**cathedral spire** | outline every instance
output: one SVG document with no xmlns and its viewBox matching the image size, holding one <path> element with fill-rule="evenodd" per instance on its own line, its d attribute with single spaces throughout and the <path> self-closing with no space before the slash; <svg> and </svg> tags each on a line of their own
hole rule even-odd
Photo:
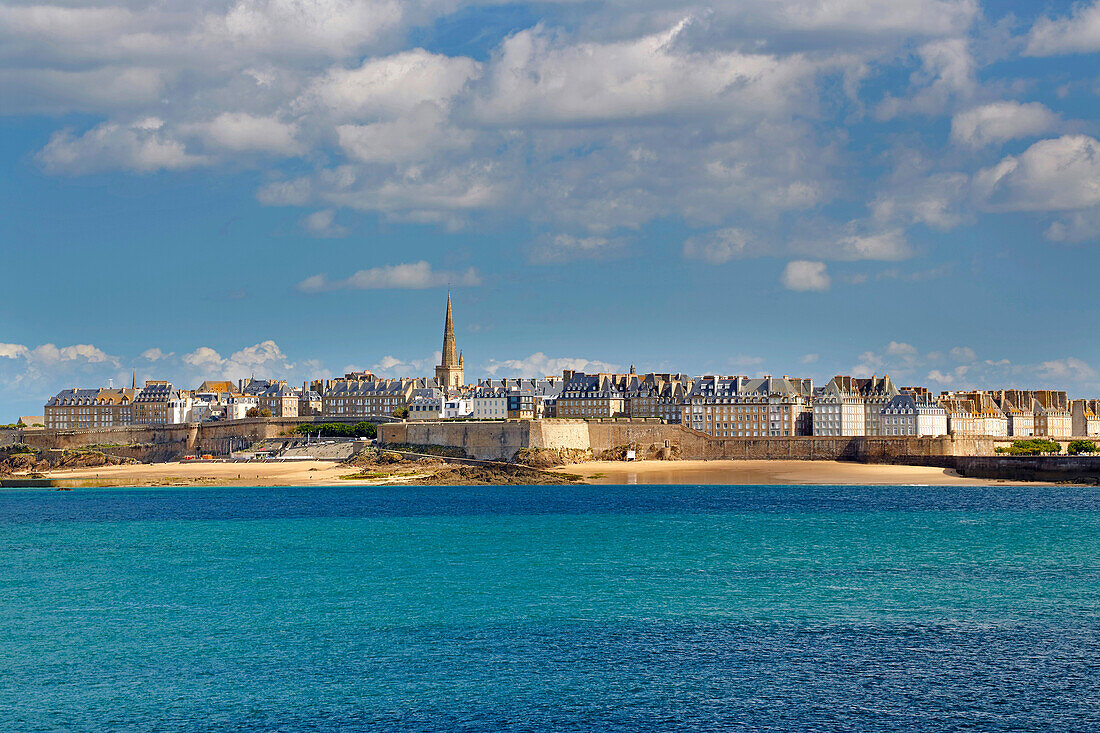
<svg viewBox="0 0 1100 733">
<path fill-rule="evenodd" d="M 436 368 L 436 383 L 442 389 L 449 390 L 461 387 L 464 382 L 464 367 L 463 360 L 457 349 L 454 328 L 450 293 L 448 291 L 445 327 L 441 363 Z"/>
<path fill-rule="evenodd" d="M 455 336 L 454 332 L 451 299 L 450 293 L 448 292 L 442 358 L 442 366 L 449 367 L 458 366 L 458 360 Z"/>
</svg>

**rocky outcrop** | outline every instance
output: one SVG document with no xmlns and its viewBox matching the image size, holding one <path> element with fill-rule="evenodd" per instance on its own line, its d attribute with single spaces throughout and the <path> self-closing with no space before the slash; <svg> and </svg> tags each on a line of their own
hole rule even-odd
<svg viewBox="0 0 1100 733">
<path fill-rule="evenodd" d="M 420 485 L 555 485 L 570 484 L 579 481 L 580 477 L 567 474 L 547 472 L 517 465 L 498 464 L 483 466 L 454 465 L 449 464 L 441 467 L 429 476 L 416 479 L 413 483 Z"/>
<path fill-rule="evenodd" d="M 549 472 L 522 465 L 486 462 L 479 464 L 468 459 L 459 459 L 459 464 L 442 457 L 411 457 L 387 450 L 368 449 L 357 454 L 340 465 L 360 469 L 360 473 L 350 475 L 343 478 L 395 479 L 418 485 L 525 485 L 568 484 L 581 480 L 578 476 Z"/>
<path fill-rule="evenodd" d="M 120 457 L 106 454 L 100 451 L 93 450 L 65 451 L 55 468 L 62 469 L 93 468 L 106 466 L 125 465 L 137 463 L 134 459 Z"/>
<path fill-rule="evenodd" d="M 0 460 L 0 475 L 31 474 L 40 473 L 50 468 L 49 462 L 41 459 L 36 452 L 19 452 L 10 454 Z"/>
<path fill-rule="evenodd" d="M 600 452 L 596 454 L 596 460 L 603 461 L 629 461 L 629 451 L 634 450 L 634 460 L 676 460 L 680 458 L 681 450 L 680 445 L 668 445 L 653 443 L 646 445 L 633 443 L 624 445 L 619 445 Z"/>
<path fill-rule="evenodd" d="M 514 454 L 513 463 L 532 468 L 541 469 L 586 462 L 594 459 L 591 449 L 554 448 L 522 448 Z"/>
</svg>

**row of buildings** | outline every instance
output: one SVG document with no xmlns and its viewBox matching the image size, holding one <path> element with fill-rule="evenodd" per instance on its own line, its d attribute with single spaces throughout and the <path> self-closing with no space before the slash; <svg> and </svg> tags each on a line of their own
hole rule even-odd
<svg viewBox="0 0 1100 733">
<path fill-rule="evenodd" d="M 141 426 L 242 419 L 255 416 L 332 418 L 338 420 L 398 417 L 410 420 L 471 419 L 475 420 L 648 418 L 683 425 L 716 437 L 887 436 L 1100 437 L 1100 400 L 1070 400 L 1062 390 L 1015 390 L 944 392 L 937 396 L 922 387 L 897 387 L 888 376 L 864 378 L 837 376 L 820 388 L 810 379 L 789 377 L 703 376 L 663 373 L 636 374 L 633 370 L 624 374 L 565 371 L 562 375 L 535 379 L 483 379 L 472 385 L 442 385 L 433 378 L 384 379 L 367 372 L 349 373 L 338 379 L 323 379 L 292 386 L 284 380 L 207 381 L 188 391 L 165 381 L 148 381 L 141 387 L 63 390 L 45 404 L 45 428 L 72 429 L 135 425 Z"/>
<path fill-rule="evenodd" d="M 130 388 L 74 388 L 63 390 L 49 400 L 44 406 L 44 424 L 47 429 L 75 429 L 131 425 L 144 426 L 241 419 L 262 414 L 284 417 L 321 415 L 321 397 L 304 384 L 301 390 L 288 386 L 285 380 L 249 379 L 236 381 L 205 381 L 193 390 L 177 389 L 169 381 L 147 380 L 140 388 L 135 380 Z"/>
<path fill-rule="evenodd" d="M 587 373 L 567 370 L 561 375 L 530 379 L 485 379 L 466 385 L 463 355 L 456 347 L 451 302 L 448 294 L 441 362 L 432 378 L 383 379 L 367 371 L 346 373 L 342 378 L 305 381 L 300 388 L 281 380 L 205 381 L 194 389 L 178 389 L 168 382 L 151 380 L 139 387 L 134 379 L 130 388 L 71 389 L 60 392 L 45 405 L 45 428 L 68 429 L 236 420 L 259 415 L 284 418 L 317 417 L 341 420 L 399 417 L 410 420 L 471 419 L 476 420 L 645 418 L 680 424 L 715 437 L 888 436 L 1100 437 L 1100 400 L 1069 400 L 1065 392 L 1049 390 L 1010 390 L 931 393 L 922 387 L 897 387 L 888 376 L 861 378 L 838 375 L 820 388 L 811 379 L 790 377 L 699 376 L 671 373 Z"/>
</svg>

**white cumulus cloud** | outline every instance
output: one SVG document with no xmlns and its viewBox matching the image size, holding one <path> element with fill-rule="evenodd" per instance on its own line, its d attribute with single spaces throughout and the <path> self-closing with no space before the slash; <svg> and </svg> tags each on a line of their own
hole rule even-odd
<svg viewBox="0 0 1100 733">
<path fill-rule="evenodd" d="M 491 360 L 486 368 L 487 373 L 494 376 L 532 377 L 556 375 L 565 370 L 583 371 L 588 373 L 615 372 L 619 369 L 617 365 L 602 361 L 575 357 L 550 357 L 542 352 L 537 352 L 525 358 L 505 360 Z"/>
<path fill-rule="evenodd" d="M 1052 211 L 1082 209 L 1100 205 L 1100 142 L 1086 135 L 1066 135 L 1058 138 L 1043 140 L 1035 143 L 1018 156 L 1008 156 L 994 166 L 982 170 L 976 175 L 974 183 L 976 193 L 985 207 L 994 211 Z"/>
<path fill-rule="evenodd" d="M 786 107 L 802 96 L 805 83 L 817 72 L 815 65 L 802 57 L 734 52 L 685 53 L 676 49 L 676 39 L 690 22 L 689 18 L 662 32 L 623 42 L 564 44 L 538 28 L 519 32 L 507 39 L 489 73 L 489 91 L 479 98 L 476 108 L 478 116 L 491 123 L 510 124 L 532 120 L 561 123 L 647 117 L 675 111 L 682 113 L 692 110 L 725 110 L 751 116 Z"/>
<path fill-rule="evenodd" d="M 64 130 L 54 133 L 47 144 L 38 154 L 38 159 L 47 171 L 53 173 L 87 173 L 116 169 L 129 169 L 147 173 L 162 170 L 179 170 L 207 163 L 207 158 L 187 152 L 184 144 L 163 130 L 163 121 L 156 118 L 146 118 L 130 124 L 102 123 L 79 135 L 70 130 Z"/>
<path fill-rule="evenodd" d="M 684 242 L 683 249 L 684 258 L 700 260 L 716 264 L 723 264 L 735 258 L 739 258 L 759 251 L 754 245 L 754 239 L 750 233 L 740 228 L 733 227 L 722 229 L 706 235 L 698 235 L 690 237 Z"/>
<path fill-rule="evenodd" d="M 831 280 L 827 272 L 825 263 L 802 260 L 796 260 L 788 263 L 784 269 L 781 278 L 781 282 L 786 289 L 797 291 L 825 291 L 830 288 Z"/>
<path fill-rule="evenodd" d="M 1058 116 L 1039 102 L 1021 103 L 1013 101 L 1002 101 L 974 107 L 958 114 L 952 119 L 951 138 L 955 143 L 975 148 L 1001 143 L 1018 138 L 1040 135 L 1056 128 L 1060 121 Z"/>
<path fill-rule="evenodd" d="M 312 84 L 298 104 L 303 107 L 319 104 L 328 109 L 338 120 L 359 121 L 374 119 L 394 119 L 413 111 L 425 103 L 445 106 L 472 80 L 480 74 L 481 65 L 472 59 L 431 53 L 422 49 L 414 49 L 388 56 L 366 60 L 356 68 L 333 67 Z"/>
<path fill-rule="evenodd" d="M 239 379 L 253 374 L 261 378 L 280 378 L 289 376 L 294 373 L 295 366 L 282 351 L 275 341 L 267 340 L 241 349 L 224 358 L 219 352 L 208 346 L 199 347 L 182 357 L 182 363 L 191 368 L 190 373 L 199 378 L 208 378 Z"/>
<path fill-rule="evenodd" d="M 304 217 L 302 224 L 313 236 L 322 237 L 339 237 L 346 236 L 349 231 L 347 227 L 336 223 L 337 210 L 329 208 L 314 212 Z"/>
<path fill-rule="evenodd" d="M 266 53 L 342 56 L 375 41 L 385 32 L 398 26 L 402 18 L 402 5 L 396 0 L 237 0 L 225 14 L 213 12 L 206 17 L 204 36 L 208 42 L 220 42 Z"/>
<path fill-rule="evenodd" d="M 30 353 L 29 349 L 24 345 L 18 344 L 0 343 L 0 358 L 17 359 L 23 359 L 28 357 Z"/>
<path fill-rule="evenodd" d="M 180 127 L 181 132 L 198 135 L 213 147 L 236 151 L 258 151 L 290 155 L 294 155 L 302 151 L 302 147 L 296 139 L 298 128 L 296 124 L 283 122 L 273 117 L 257 116 L 242 112 L 231 113 L 225 112 L 207 122 L 185 124 Z"/>
<path fill-rule="evenodd" d="M 312 293 L 343 289 L 423 289 L 448 286 L 460 286 L 471 287 L 481 285 L 481 279 L 476 269 L 471 267 L 463 271 L 437 271 L 426 261 L 381 266 L 359 271 L 344 279 L 332 281 L 324 275 L 314 275 L 300 282 L 298 288 L 301 292 Z"/>
<path fill-rule="evenodd" d="M 1047 56 L 1078 53 L 1092 53 L 1100 51 L 1100 0 L 1095 0 L 1091 3 L 1076 3 L 1070 15 L 1056 18 L 1044 17 L 1039 19 L 1031 29 L 1025 53 L 1034 56 Z"/>
</svg>

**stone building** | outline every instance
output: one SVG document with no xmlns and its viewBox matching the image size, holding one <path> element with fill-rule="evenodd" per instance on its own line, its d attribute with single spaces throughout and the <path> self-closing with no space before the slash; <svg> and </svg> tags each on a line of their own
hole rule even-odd
<svg viewBox="0 0 1100 733">
<path fill-rule="evenodd" d="M 632 370 L 633 377 L 627 383 L 627 412 L 631 418 L 657 418 L 667 423 L 676 424 L 681 423 L 682 405 L 686 402 L 694 381 L 685 374 L 653 373 L 642 375 L 634 375 Z"/>
<path fill-rule="evenodd" d="M 1035 400 L 1037 404 L 1036 415 L 1036 433 L 1051 438 L 1070 438 L 1073 433 L 1072 415 L 1066 393 L 1047 390 L 1037 390 Z"/>
<path fill-rule="evenodd" d="M 948 420 L 946 410 L 928 393 L 903 392 L 882 407 L 881 426 L 881 434 L 888 436 L 948 436 Z"/>
<path fill-rule="evenodd" d="M 694 429 L 719 437 L 786 437 L 811 434 L 813 385 L 810 379 L 784 377 L 751 379 L 744 376 L 719 377 L 707 376 L 695 380 L 683 406 L 683 423 Z"/>
<path fill-rule="evenodd" d="M 302 389 L 298 395 L 298 417 L 320 416 L 322 413 L 322 399 L 320 393 L 310 388 L 309 382 L 305 382 Z"/>
<path fill-rule="evenodd" d="M 242 388 L 242 380 L 235 383 L 229 380 L 205 380 L 193 392 L 198 393 L 219 395 L 229 393 L 240 392 Z"/>
<path fill-rule="evenodd" d="M 475 419 L 487 419 L 504 420 L 508 414 L 508 380 L 479 379 L 477 385 L 472 388 L 469 393 L 471 404 L 471 416 Z"/>
<path fill-rule="evenodd" d="M 956 436 L 978 436 L 1009 437 L 1009 420 L 990 393 L 981 391 L 943 392 L 939 401 L 947 412 L 949 434 Z"/>
<path fill-rule="evenodd" d="M 441 419 L 450 419 L 467 418 L 471 417 L 472 411 L 471 400 L 467 397 L 460 394 L 453 394 L 444 401 Z"/>
<path fill-rule="evenodd" d="M 168 407 L 167 424 L 179 424 L 192 422 L 194 418 L 194 400 L 192 394 L 186 390 L 174 390 L 170 396 L 168 403 Z"/>
<path fill-rule="evenodd" d="M 1035 435 L 1035 411 L 1033 405 L 1033 400 L 1029 397 L 1022 398 L 1018 395 L 1011 399 L 1004 390 L 998 390 L 992 394 L 993 399 L 1005 416 L 1007 424 L 1008 435 L 1012 437 L 1031 437 Z M 1025 399 L 1024 404 L 1017 404 L 1016 399 Z"/>
<path fill-rule="evenodd" d="M 457 350 L 455 338 L 450 294 L 448 293 L 446 310 L 445 327 L 441 364 L 435 368 L 436 382 L 439 387 L 445 390 L 455 390 L 461 388 L 464 383 L 464 364 L 463 355 Z"/>
<path fill-rule="evenodd" d="M 233 420 L 245 419 L 249 411 L 259 407 L 259 399 L 257 395 L 251 394 L 245 394 L 238 392 L 231 392 L 221 396 L 224 401 L 225 407 L 225 415 L 226 419 Z"/>
<path fill-rule="evenodd" d="M 61 391 L 47 402 L 44 407 L 43 423 L 47 429 L 70 429 L 108 427 L 133 424 L 133 404 L 138 392 L 136 387 L 126 389 L 101 388 L 95 389 L 86 389 L 74 388 Z"/>
<path fill-rule="evenodd" d="M 563 370 L 562 389 L 557 401 L 556 411 L 559 418 L 593 419 L 623 417 L 627 416 L 627 396 L 626 387 L 631 375 L 606 373 L 590 374 L 569 370 Z"/>
<path fill-rule="evenodd" d="M 1080 399 L 1072 401 L 1071 406 L 1072 432 L 1074 437 L 1087 437 L 1091 438 L 1100 437 L 1100 400 L 1094 399 Z"/>
<path fill-rule="evenodd" d="M 537 412 L 537 401 L 534 389 L 530 387 L 520 387 L 509 390 L 507 394 L 507 418 L 512 419 L 534 419 L 539 416 Z"/>
<path fill-rule="evenodd" d="M 1029 390 L 1012 389 L 1000 391 L 1004 398 L 1008 400 L 1014 405 L 1024 410 L 1030 409 L 1034 417 L 1034 435 L 1053 438 L 1069 438 L 1073 432 L 1073 420 L 1067 393 L 1063 391 L 1053 390 Z"/>
<path fill-rule="evenodd" d="M 470 401 L 471 409 L 470 418 L 486 420 L 521 419 L 539 419 L 547 416 L 546 405 L 556 399 L 562 388 L 562 379 L 554 377 L 534 378 L 479 379 L 476 385 L 470 387 L 462 394 Z"/>
<path fill-rule="evenodd" d="M 257 408 L 261 410 L 269 410 L 272 417 L 286 418 L 299 416 L 299 410 L 300 394 L 293 388 L 289 387 L 285 380 L 267 381 L 266 386 L 256 393 L 257 401 Z"/>
<path fill-rule="evenodd" d="M 554 376 L 549 376 L 529 381 L 534 400 L 534 418 L 539 419 L 550 417 L 556 417 L 557 401 L 563 388 L 564 383 L 562 379 Z"/>
<path fill-rule="evenodd" d="M 813 434 L 824 436 L 862 436 L 883 434 L 882 409 L 901 393 L 888 376 L 864 378 L 838 375 L 813 395 Z"/>
<path fill-rule="evenodd" d="M 395 411 L 408 407 L 413 390 L 425 386 L 423 380 L 403 379 L 380 379 L 371 375 L 366 379 L 360 378 L 361 375 L 349 374 L 345 378 L 332 380 L 329 387 L 321 397 L 322 403 L 322 415 L 326 417 L 353 417 L 392 416 Z"/>
<path fill-rule="evenodd" d="M 443 416 L 445 399 L 443 391 L 435 387 L 426 387 L 413 390 L 410 396 L 408 407 L 409 412 L 408 417 L 409 421 L 438 420 Z"/>
<path fill-rule="evenodd" d="M 147 380 L 144 387 L 140 391 L 134 400 L 132 408 L 132 424 L 139 425 L 161 425 L 170 424 L 173 418 L 171 404 L 180 397 L 178 390 L 174 390 L 173 385 L 169 382 L 161 380 Z"/>
<path fill-rule="evenodd" d="M 949 433 L 954 436 L 976 436 L 983 435 L 979 416 L 974 405 L 971 400 L 959 397 L 945 396 L 940 397 L 940 403 L 947 413 Z"/>
</svg>

